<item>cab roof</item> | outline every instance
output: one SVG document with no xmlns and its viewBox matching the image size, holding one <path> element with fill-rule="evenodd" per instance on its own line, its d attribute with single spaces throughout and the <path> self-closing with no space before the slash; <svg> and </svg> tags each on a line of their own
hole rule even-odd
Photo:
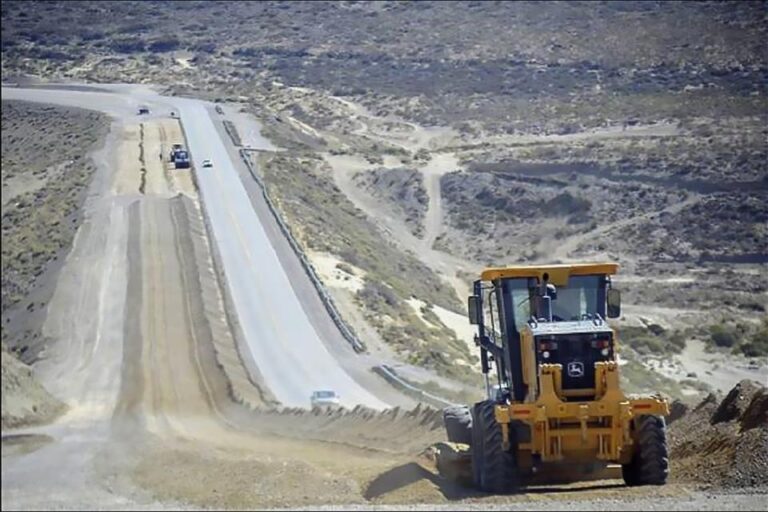
<svg viewBox="0 0 768 512">
<path fill-rule="evenodd" d="M 618 273 L 619 265 L 616 263 L 584 263 L 582 264 L 566 264 L 542 266 L 522 266 L 494 267 L 483 270 L 481 274 L 481 280 L 486 281 L 491 281 L 504 278 L 536 278 L 541 282 L 545 273 L 548 274 L 548 281 L 555 285 L 562 286 L 566 285 L 570 276 L 574 275 L 578 276 L 583 275 L 612 275 Z"/>
</svg>

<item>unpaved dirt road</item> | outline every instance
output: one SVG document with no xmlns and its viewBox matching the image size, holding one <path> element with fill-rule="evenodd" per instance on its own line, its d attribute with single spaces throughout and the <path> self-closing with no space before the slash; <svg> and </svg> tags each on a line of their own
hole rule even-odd
<svg viewBox="0 0 768 512">
<path fill-rule="evenodd" d="M 455 169 L 434 164 L 418 170 L 424 173 L 425 185 L 429 194 L 429 206 L 425 221 L 425 237 L 421 239 L 415 236 L 406 224 L 392 215 L 374 198 L 362 190 L 354 183 L 353 176 L 359 171 L 372 169 L 376 166 L 357 156 L 323 154 L 324 159 L 329 163 L 333 172 L 335 183 L 354 205 L 372 218 L 377 219 L 382 229 L 390 235 L 392 241 L 404 249 L 412 252 L 418 256 L 420 260 L 446 279 L 452 286 L 459 297 L 465 298 L 469 293 L 469 286 L 457 276 L 458 270 L 478 274 L 482 266 L 432 248 L 432 244 L 439 233 L 439 226 L 442 219 L 442 199 L 440 193 L 440 176 Z M 440 158 L 435 162 L 446 161 L 451 164 L 454 160 L 449 156 L 444 159 Z"/>
</svg>

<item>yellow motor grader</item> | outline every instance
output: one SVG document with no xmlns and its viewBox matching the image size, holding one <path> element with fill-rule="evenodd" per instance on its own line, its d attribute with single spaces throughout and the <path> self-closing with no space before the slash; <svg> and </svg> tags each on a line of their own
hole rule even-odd
<svg viewBox="0 0 768 512">
<path fill-rule="evenodd" d="M 512 492 L 529 481 L 551 474 L 569 474 L 569 479 L 578 479 L 613 464 L 620 464 L 623 478 L 628 485 L 664 485 L 668 475 L 668 457 L 664 416 L 669 415 L 669 404 L 660 397 L 628 397 L 620 390 L 616 332 L 607 324 L 607 318 L 620 317 L 620 292 L 612 286 L 611 277 L 619 270 L 616 263 L 490 268 L 483 271 L 468 301 L 469 321 L 478 327 L 475 342 L 479 346 L 482 371 L 485 376 L 487 399 L 468 407 L 451 407 L 443 412 L 450 448 L 471 461 L 471 479 L 479 490 L 496 493 Z M 492 384 L 489 373 L 495 366 L 496 382 Z"/>
</svg>

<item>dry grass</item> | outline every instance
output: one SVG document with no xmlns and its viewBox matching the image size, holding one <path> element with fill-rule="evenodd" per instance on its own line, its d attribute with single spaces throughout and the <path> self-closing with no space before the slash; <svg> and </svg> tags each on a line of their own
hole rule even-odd
<svg viewBox="0 0 768 512">
<path fill-rule="evenodd" d="M 79 224 L 79 210 L 95 167 L 85 155 L 105 133 L 108 125 L 104 116 L 88 111 L 19 102 L 4 102 L 2 104 L 2 169 L 5 205 L 2 216 L 2 302 L 4 315 L 36 286 L 36 281 L 50 262 L 62 255 L 62 251 L 69 247 Z M 34 175 L 38 185 L 32 190 L 14 194 L 14 185 Z M 6 197 L 5 183 L 9 181 L 8 192 L 10 199 Z"/>
</svg>

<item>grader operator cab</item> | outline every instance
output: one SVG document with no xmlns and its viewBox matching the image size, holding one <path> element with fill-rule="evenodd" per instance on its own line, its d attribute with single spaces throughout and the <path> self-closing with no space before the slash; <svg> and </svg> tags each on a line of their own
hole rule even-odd
<svg viewBox="0 0 768 512">
<path fill-rule="evenodd" d="M 617 272 L 619 265 L 610 263 L 523 267 L 491 268 L 483 271 L 468 302 L 469 319 L 478 329 L 474 342 L 479 346 L 488 399 L 472 406 L 446 409 L 444 417 L 449 440 L 468 451 L 474 485 L 484 491 L 497 493 L 512 492 L 532 476 L 567 472 L 570 479 L 579 478 L 584 468 L 606 467 L 609 463 L 621 465 L 623 478 L 628 485 L 664 484 L 668 475 L 668 459 L 664 416 L 669 414 L 668 402 L 658 397 L 627 398 L 620 389 L 616 334 L 605 319 L 620 316 L 620 293 L 611 287 L 611 276 Z M 497 382 L 492 385 L 489 378 L 491 366 L 495 367 Z"/>
</svg>

